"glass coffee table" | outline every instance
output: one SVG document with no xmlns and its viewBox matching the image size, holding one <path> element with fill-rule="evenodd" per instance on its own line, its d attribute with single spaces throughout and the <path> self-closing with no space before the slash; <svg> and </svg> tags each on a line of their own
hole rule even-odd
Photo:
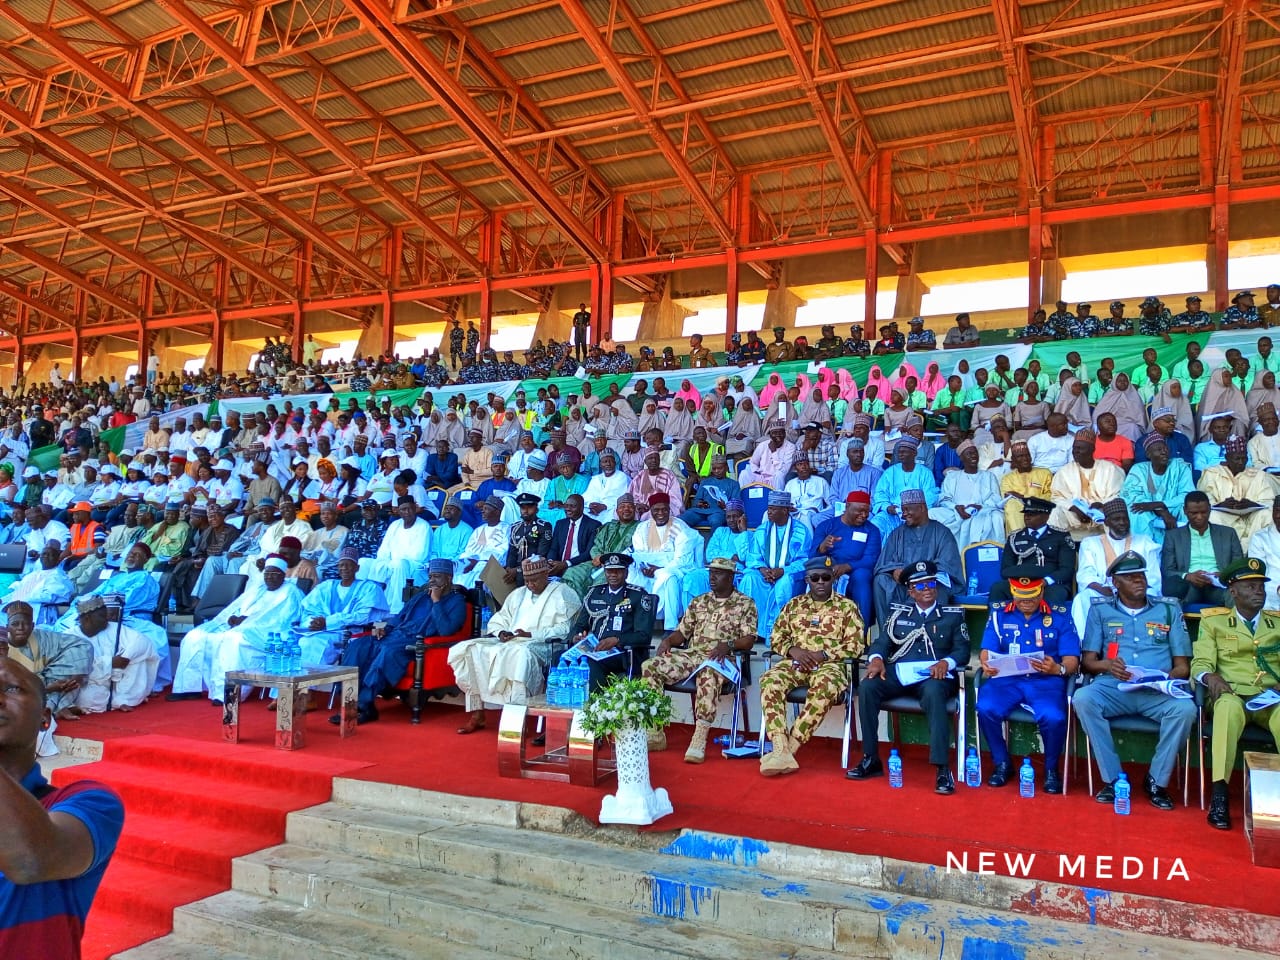
<svg viewBox="0 0 1280 960">
<path fill-rule="evenodd" d="M 231 671 L 226 674 L 223 703 L 223 741 L 231 743 L 239 743 L 239 711 L 241 690 L 244 685 L 278 689 L 276 720 L 275 747 L 284 750 L 295 750 L 305 746 L 305 728 L 311 688 L 333 683 L 342 683 L 339 732 L 342 739 L 354 735 L 357 728 L 356 718 L 358 685 L 358 671 L 355 667 L 333 666 L 305 667 L 297 674 L 278 674 L 265 671 Z"/>
<path fill-rule="evenodd" d="M 534 697 L 525 704 L 506 704 L 503 708 L 498 731 L 498 767 L 501 776 L 566 782 L 581 786 L 595 786 L 615 775 L 616 767 L 612 742 L 604 738 L 598 739 L 581 729 L 581 710 L 547 704 L 544 697 Z M 543 719 L 544 745 L 534 746 L 539 718 Z"/>
</svg>

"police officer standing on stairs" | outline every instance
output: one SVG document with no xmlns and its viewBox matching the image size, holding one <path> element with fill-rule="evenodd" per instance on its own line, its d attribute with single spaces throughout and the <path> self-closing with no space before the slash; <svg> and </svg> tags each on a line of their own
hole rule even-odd
<svg viewBox="0 0 1280 960">
<path fill-rule="evenodd" d="M 878 725 L 881 703 L 900 696 L 910 696 L 921 701 L 929 730 L 929 758 L 937 770 L 935 792 L 944 796 L 955 793 L 955 781 L 949 763 L 951 732 L 947 702 L 958 691 L 957 675 L 963 676 L 971 651 L 963 607 L 938 605 L 938 568 L 933 561 L 922 560 L 910 564 L 899 574 L 910 595 L 907 603 L 891 602 L 876 642 L 871 646 L 864 678 L 858 687 L 859 715 L 863 738 L 863 758 L 846 776 L 859 781 L 884 775 L 878 752 Z"/>
<path fill-rule="evenodd" d="M 1044 743 L 1046 794 L 1063 794 L 1063 783 L 1060 765 L 1067 738 L 1067 682 L 1077 671 L 1081 649 L 1068 606 L 1045 602 L 1045 581 L 1023 577 L 1007 581 L 1013 600 L 1008 603 L 992 603 L 979 654 L 984 678 L 977 695 L 977 713 L 980 732 L 987 740 L 995 766 L 987 785 L 1001 788 L 1017 775 L 1004 736 L 1003 723 L 1019 705 L 1026 704 L 1035 719 Z M 1037 657 L 1029 662 L 1034 672 L 1027 674 L 1006 673 L 988 664 L 992 654 L 1019 654 Z"/>
<path fill-rule="evenodd" d="M 1082 672 L 1095 678 L 1074 696 L 1073 709 L 1089 739 L 1104 785 L 1094 799 L 1107 805 L 1114 802 L 1114 784 L 1122 770 L 1111 733 L 1110 718 L 1137 714 L 1160 724 L 1158 742 L 1143 787 L 1152 805 L 1161 810 L 1175 809 L 1167 788 L 1179 752 L 1183 749 L 1198 714 L 1193 700 L 1147 689 L 1120 691 L 1118 685 L 1132 678 L 1132 667 L 1162 670 L 1172 679 L 1189 679 L 1192 648 L 1178 601 L 1147 595 L 1146 559 L 1136 551 L 1124 551 L 1105 570 L 1114 584 L 1115 596 L 1096 600 L 1089 609 L 1082 644 Z"/>
<path fill-rule="evenodd" d="M 657 601 L 653 595 L 627 583 L 627 572 L 634 560 L 629 555 L 615 552 L 602 556 L 605 583 L 590 588 L 572 627 L 572 642 L 576 643 L 592 632 L 599 641 L 597 651 L 617 650 L 617 655 L 602 660 L 588 659 L 591 691 L 597 690 L 615 673 L 637 678 L 651 646 Z"/>
<path fill-rule="evenodd" d="M 1227 831 L 1231 828 L 1228 795 L 1229 782 L 1235 763 L 1239 740 L 1249 722 L 1269 730 L 1274 741 L 1280 746 L 1280 706 L 1273 705 L 1250 711 L 1245 703 L 1265 690 L 1280 687 L 1280 611 L 1262 609 L 1266 598 L 1267 570 L 1265 563 L 1257 558 L 1241 558 L 1221 573 L 1236 608 L 1205 608 L 1195 644 L 1190 674 L 1205 688 L 1213 716 L 1211 747 L 1212 797 L 1207 819 L 1210 826 Z"/>
</svg>

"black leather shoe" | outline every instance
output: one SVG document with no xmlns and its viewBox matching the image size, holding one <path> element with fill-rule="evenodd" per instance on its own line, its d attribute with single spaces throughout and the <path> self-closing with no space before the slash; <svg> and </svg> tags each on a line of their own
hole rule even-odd
<svg viewBox="0 0 1280 960">
<path fill-rule="evenodd" d="M 1232 826 L 1229 810 L 1229 802 L 1227 792 L 1215 786 L 1207 816 L 1208 824 L 1216 829 L 1223 830 L 1230 830 Z"/>
<path fill-rule="evenodd" d="M 1063 781 L 1060 773 L 1053 769 L 1046 771 L 1044 790 L 1046 794 L 1055 795 L 1062 795 L 1064 791 Z"/>
<path fill-rule="evenodd" d="M 989 787 L 1002 787 L 1006 785 L 1014 775 L 1014 767 L 1011 761 L 1005 761 L 996 765 L 987 782 Z"/>
<path fill-rule="evenodd" d="M 1106 783 L 1099 791 L 1095 797 L 1096 802 L 1103 804 L 1114 804 L 1115 800 L 1115 790 L 1114 783 Z"/>
<path fill-rule="evenodd" d="M 949 768 L 944 767 L 938 771 L 935 783 L 935 793 L 941 795 L 950 795 L 955 793 L 955 780 Z"/>
<path fill-rule="evenodd" d="M 379 714 L 376 708 L 371 706 L 367 708 L 358 708 L 356 716 L 356 721 L 357 725 L 375 722 L 379 719 Z M 341 713 L 331 715 L 328 719 L 329 724 L 340 725 L 342 720 Z"/>
<path fill-rule="evenodd" d="M 167 702 L 174 702 L 200 699 L 205 695 L 199 692 L 177 693 L 171 692 L 164 697 Z"/>
<path fill-rule="evenodd" d="M 852 780 L 863 780 L 883 776 L 884 770 L 881 761 L 875 757 L 863 757 L 857 765 L 846 772 L 846 778 Z"/>
<path fill-rule="evenodd" d="M 1174 802 L 1170 796 L 1166 788 L 1152 784 L 1148 794 L 1151 805 L 1161 810 L 1170 811 L 1174 810 Z"/>
</svg>

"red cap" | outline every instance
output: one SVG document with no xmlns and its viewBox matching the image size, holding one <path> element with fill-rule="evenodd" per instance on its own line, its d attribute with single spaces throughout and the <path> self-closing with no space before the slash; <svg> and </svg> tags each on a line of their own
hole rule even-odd
<svg viewBox="0 0 1280 960">
<path fill-rule="evenodd" d="M 852 491 L 846 498 L 845 504 L 858 503 L 870 506 L 871 502 L 870 495 L 863 491 Z"/>
</svg>

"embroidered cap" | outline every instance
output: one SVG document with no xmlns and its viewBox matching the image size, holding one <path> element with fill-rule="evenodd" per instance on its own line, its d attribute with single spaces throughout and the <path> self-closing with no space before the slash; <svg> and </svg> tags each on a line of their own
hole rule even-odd
<svg viewBox="0 0 1280 960">
<path fill-rule="evenodd" d="M 900 492 L 900 506 L 915 505 L 923 505 L 927 502 L 923 491 L 916 488 L 908 488 Z"/>
<path fill-rule="evenodd" d="M 785 491 L 771 491 L 768 496 L 767 505 L 770 507 L 784 507 L 790 509 L 792 506 L 792 498 L 790 494 Z"/>
<path fill-rule="evenodd" d="M 1036 599 L 1040 597 L 1045 585 L 1045 581 L 1039 578 L 1021 577 L 1011 577 L 1008 581 L 1011 594 L 1014 600 L 1025 599 Z"/>
<path fill-rule="evenodd" d="M 430 561 L 428 565 L 428 574 L 447 574 L 452 575 L 454 571 L 454 565 L 452 561 L 444 558 L 435 558 Z"/>
</svg>

